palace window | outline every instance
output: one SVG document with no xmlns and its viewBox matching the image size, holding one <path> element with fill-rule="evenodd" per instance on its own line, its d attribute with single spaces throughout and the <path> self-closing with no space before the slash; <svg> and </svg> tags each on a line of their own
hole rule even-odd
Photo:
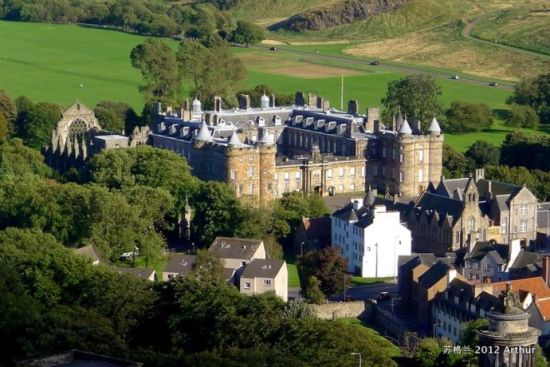
<svg viewBox="0 0 550 367">
<path fill-rule="evenodd" d="M 300 181 L 301 179 L 301 171 L 299 171 L 295 173 L 295 177 L 297 181 Z"/>
<path fill-rule="evenodd" d="M 254 193 L 254 184 L 249 184 L 248 187 L 248 194 L 253 195 Z"/>
<path fill-rule="evenodd" d="M 326 176 L 327 180 L 328 178 L 332 178 L 333 177 L 333 173 L 332 169 L 330 169 L 326 171 Z"/>
<path fill-rule="evenodd" d="M 252 177 L 254 176 L 255 172 L 255 168 L 254 166 L 250 166 L 249 169 L 249 176 Z"/>
<path fill-rule="evenodd" d="M 340 178 L 344 177 L 344 168 L 339 168 L 339 176 Z"/>
<path fill-rule="evenodd" d="M 418 157 L 420 162 L 422 162 L 424 159 L 424 152 L 423 150 L 419 150 L 418 153 Z"/>
<path fill-rule="evenodd" d="M 374 165 L 372 171 L 374 176 L 378 176 L 378 166 Z"/>
<path fill-rule="evenodd" d="M 285 181 L 289 181 L 289 172 L 284 172 L 284 179 Z"/>
<path fill-rule="evenodd" d="M 404 181 L 404 172 L 402 171 L 400 171 L 399 176 L 399 181 L 402 182 Z"/>
<path fill-rule="evenodd" d="M 423 169 L 419 169 L 418 174 L 418 181 L 422 181 L 424 180 L 423 173 Z"/>
<path fill-rule="evenodd" d="M 522 204 L 520 207 L 520 215 L 523 216 L 527 215 L 527 206 L 526 204 Z"/>
<path fill-rule="evenodd" d="M 524 220 L 524 219 L 520 221 L 520 232 L 522 233 L 527 232 L 527 220 Z"/>
<path fill-rule="evenodd" d="M 382 177 L 385 177 L 386 173 L 386 169 L 385 168 L 387 167 L 383 166 L 382 169 Z"/>
<path fill-rule="evenodd" d="M 404 154 L 400 153 L 399 159 L 400 163 L 403 163 L 404 161 Z"/>
<path fill-rule="evenodd" d="M 364 177 L 365 177 L 366 169 L 365 165 L 364 167 L 363 165 L 361 172 L 361 176 Z"/>
<path fill-rule="evenodd" d="M 355 167 L 351 167 L 353 168 L 350 168 L 350 176 L 355 176 L 356 172 L 356 171 Z"/>
<path fill-rule="evenodd" d="M 396 158 L 397 152 L 395 147 L 393 147 L 392 152 L 392 159 L 395 160 L 396 160 Z"/>
<path fill-rule="evenodd" d="M 507 219 L 506 217 L 502 217 L 500 227 L 501 233 L 507 233 Z"/>
<path fill-rule="evenodd" d="M 474 217 L 470 217 L 468 220 L 467 225 L 467 233 L 470 233 L 475 231 L 475 219 Z"/>
<path fill-rule="evenodd" d="M 343 191 L 344 193 L 344 187 L 343 185 L 339 185 L 338 188 L 338 192 L 342 193 Z"/>
<path fill-rule="evenodd" d="M 237 174 L 236 170 L 231 170 L 230 172 L 230 176 L 232 180 L 236 180 L 237 176 Z"/>
</svg>

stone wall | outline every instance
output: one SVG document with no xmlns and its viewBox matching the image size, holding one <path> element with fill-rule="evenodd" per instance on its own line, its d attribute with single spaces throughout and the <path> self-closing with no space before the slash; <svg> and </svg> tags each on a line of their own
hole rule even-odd
<svg viewBox="0 0 550 367">
<path fill-rule="evenodd" d="M 352 317 L 367 317 L 368 312 L 371 307 L 362 301 L 355 301 L 353 302 L 332 302 L 320 305 L 313 305 L 313 310 L 316 316 L 321 319 L 329 320 Z"/>
</svg>

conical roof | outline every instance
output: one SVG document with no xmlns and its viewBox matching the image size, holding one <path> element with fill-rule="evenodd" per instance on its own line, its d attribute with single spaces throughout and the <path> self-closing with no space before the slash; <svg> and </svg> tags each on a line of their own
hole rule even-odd
<svg viewBox="0 0 550 367">
<path fill-rule="evenodd" d="M 205 121 L 203 121 L 200 128 L 198 135 L 196 136 L 196 140 L 201 141 L 209 142 L 212 141 L 212 137 L 207 125 Z"/>
<path fill-rule="evenodd" d="M 366 197 L 365 198 L 365 204 L 369 205 L 371 207 L 373 206 L 375 201 L 375 197 L 371 187 L 369 184 L 369 186 Z"/>
<path fill-rule="evenodd" d="M 196 98 L 192 101 L 192 105 L 195 106 L 201 106 L 201 104 L 200 100 L 199 100 L 195 97 Z"/>
<path fill-rule="evenodd" d="M 356 214 L 354 209 L 352 208 L 350 211 L 350 212 L 347 219 L 348 222 L 357 221 L 358 221 L 358 218 Z"/>
<path fill-rule="evenodd" d="M 440 133 L 441 131 L 440 125 L 439 124 L 435 117 L 434 116 L 429 127 L 429 130 L 427 130 L 431 133 Z"/>
<path fill-rule="evenodd" d="M 272 145 L 273 143 L 273 139 L 271 135 L 265 128 L 263 131 L 262 138 L 259 142 L 260 144 L 265 145 Z"/>
<path fill-rule="evenodd" d="M 399 134 L 405 135 L 409 135 L 412 134 L 412 130 L 407 120 L 408 119 L 404 119 L 403 123 L 400 128 L 399 130 Z"/>
<path fill-rule="evenodd" d="M 242 144 L 235 130 L 233 132 L 228 141 L 228 145 L 231 146 L 238 147 L 242 146 Z"/>
</svg>

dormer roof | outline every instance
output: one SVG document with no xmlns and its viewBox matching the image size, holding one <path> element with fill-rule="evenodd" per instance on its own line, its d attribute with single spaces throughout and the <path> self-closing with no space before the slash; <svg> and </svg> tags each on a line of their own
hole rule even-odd
<svg viewBox="0 0 550 367">
<path fill-rule="evenodd" d="M 212 136 L 205 121 L 203 121 L 200 128 L 198 135 L 196 136 L 196 140 L 201 141 L 209 142 L 212 141 Z"/>
</svg>

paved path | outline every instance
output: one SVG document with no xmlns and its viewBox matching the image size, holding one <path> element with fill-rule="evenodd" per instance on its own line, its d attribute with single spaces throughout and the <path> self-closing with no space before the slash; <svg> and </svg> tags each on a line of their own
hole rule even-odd
<svg viewBox="0 0 550 367">
<path fill-rule="evenodd" d="M 471 33 L 473 29 L 477 24 L 485 19 L 493 13 L 485 13 L 475 18 L 472 22 L 466 24 L 462 32 L 463 37 L 476 42 L 483 43 L 489 45 L 507 50 L 521 53 L 543 59 L 550 60 L 550 55 L 548 55 L 541 53 L 516 47 L 489 41 L 472 36 Z"/>
<path fill-rule="evenodd" d="M 369 66 L 369 60 L 362 58 L 340 55 L 331 55 L 318 52 L 290 49 L 283 46 L 277 46 L 277 51 L 271 51 L 269 46 L 258 45 L 250 47 L 267 52 L 284 52 L 306 56 L 314 56 L 320 63 L 330 61 L 340 63 L 335 66 L 345 67 L 351 65 L 358 65 Z M 384 61 L 379 61 L 379 67 L 391 71 L 407 74 L 416 74 L 420 73 L 432 75 L 437 78 L 448 79 L 455 73 L 429 69 L 428 67 L 424 67 L 411 65 L 406 65 L 394 62 Z M 456 80 L 457 83 L 466 83 L 487 86 L 488 82 L 487 79 L 477 78 L 473 76 L 460 74 L 460 80 Z M 501 82 L 496 88 L 507 90 L 513 90 L 514 84 L 509 82 Z"/>
</svg>

